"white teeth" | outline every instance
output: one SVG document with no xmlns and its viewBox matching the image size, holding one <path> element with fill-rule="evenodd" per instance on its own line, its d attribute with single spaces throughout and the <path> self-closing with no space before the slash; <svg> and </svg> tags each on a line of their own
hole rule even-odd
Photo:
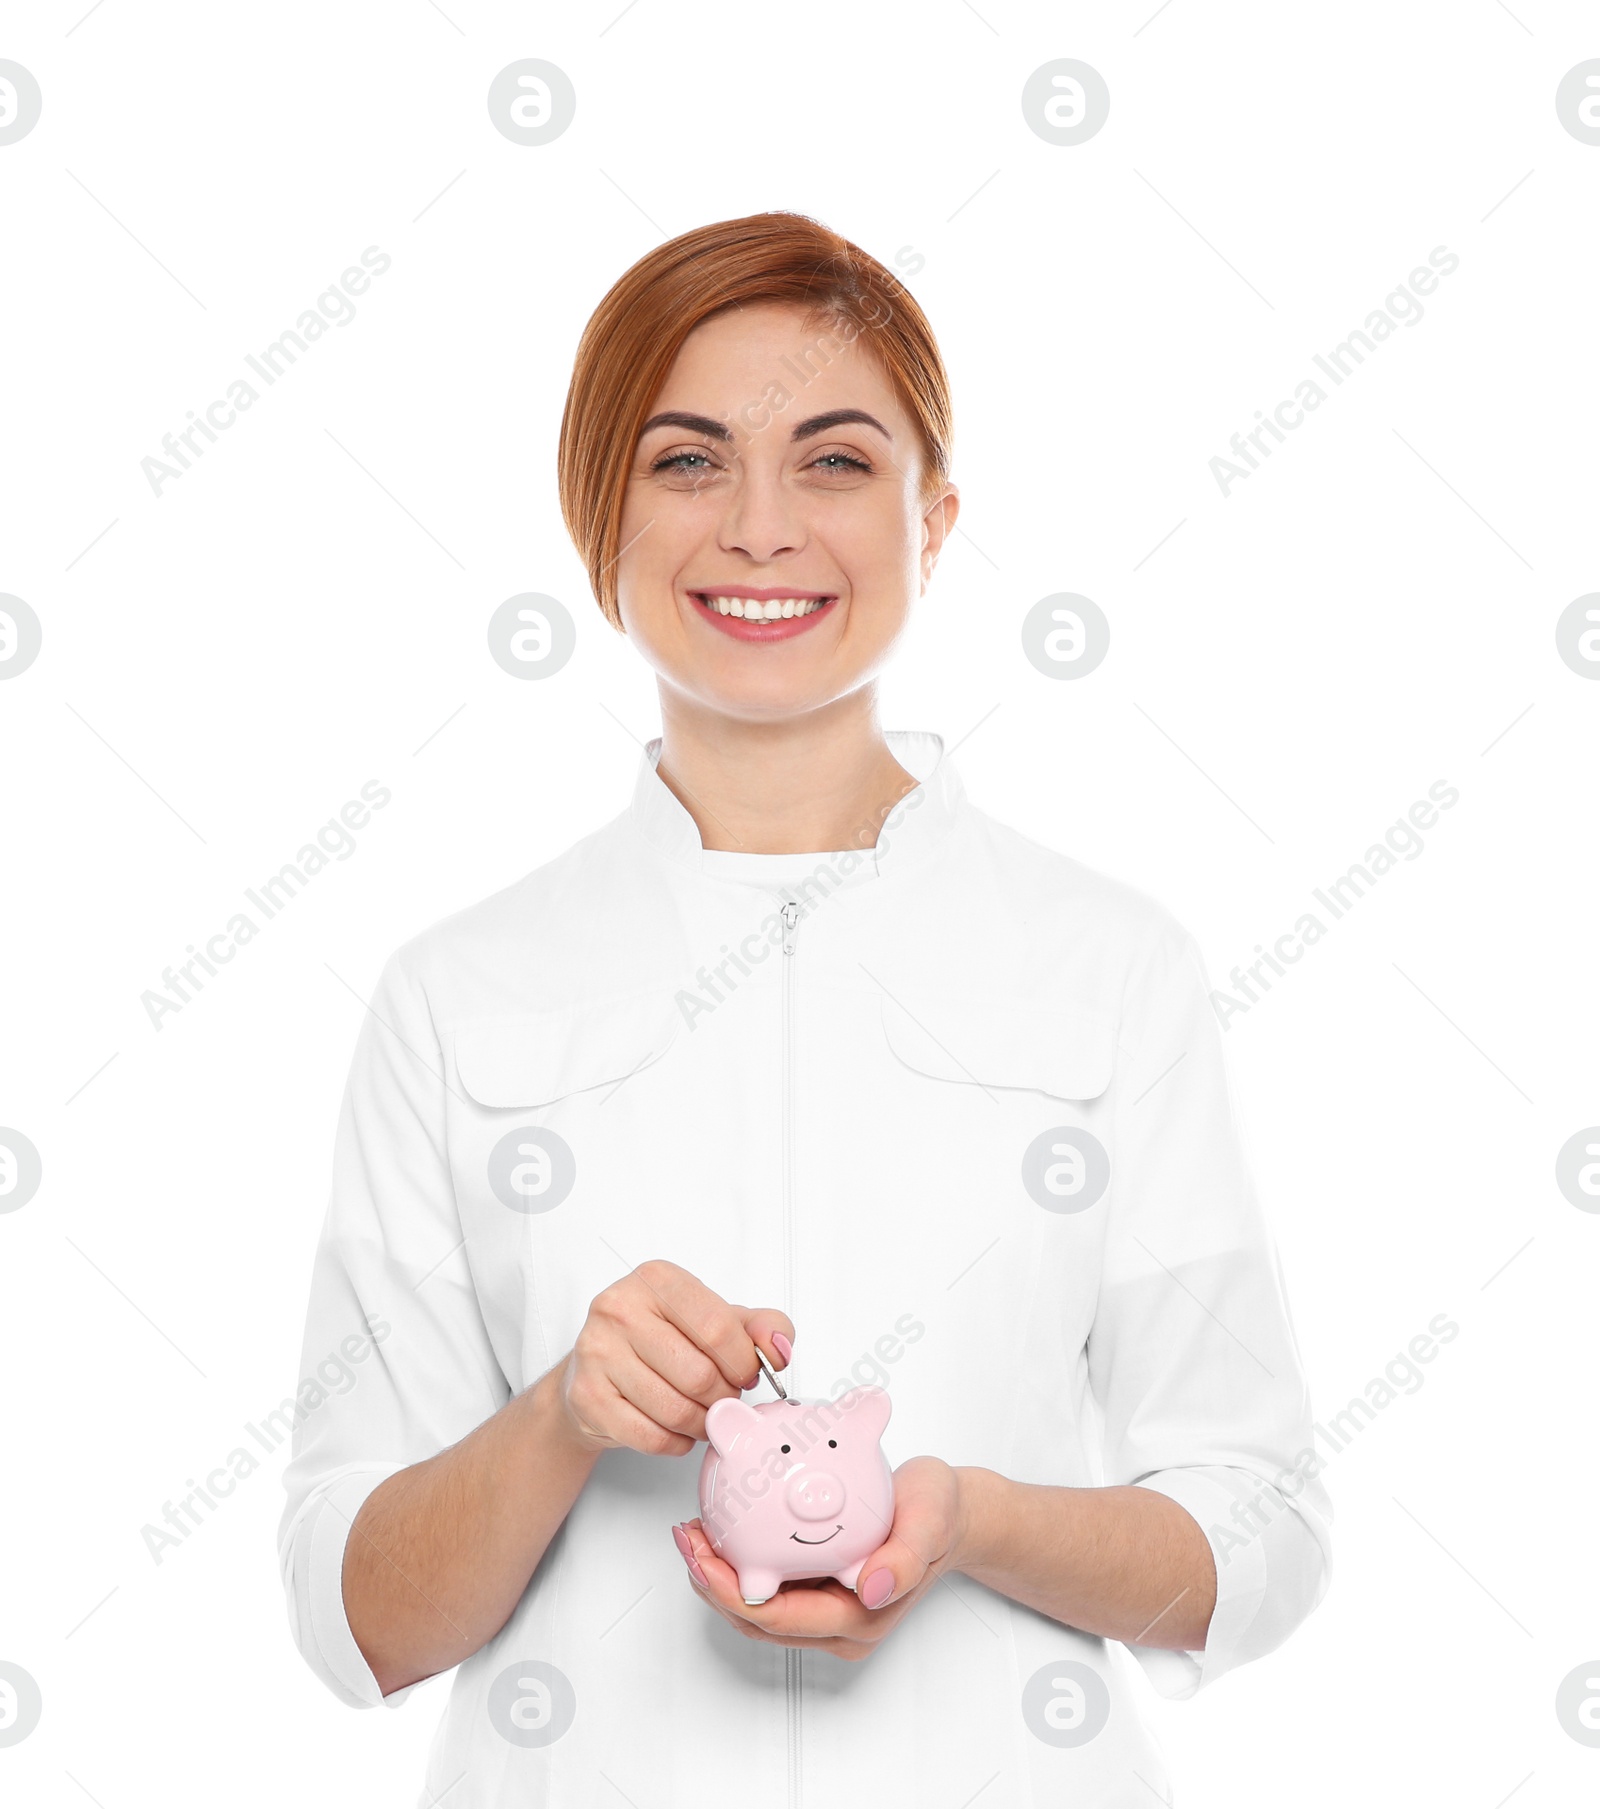
<svg viewBox="0 0 1600 1809">
<path fill-rule="evenodd" d="M 724 616 L 730 615 L 743 619 L 771 621 L 796 616 L 806 616 L 825 606 L 826 599 L 809 599 L 789 598 L 762 600 L 717 595 L 705 598 L 706 602 Z"/>
</svg>

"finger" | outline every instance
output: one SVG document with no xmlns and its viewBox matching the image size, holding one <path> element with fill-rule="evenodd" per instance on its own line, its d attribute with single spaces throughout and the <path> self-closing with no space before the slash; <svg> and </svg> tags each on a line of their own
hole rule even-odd
<svg viewBox="0 0 1600 1809">
<path fill-rule="evenodd" d="M 784 1586 L 763 1605 L 746 1604 L 742 1595 L 736 1570 L 714 1552 L 698 1518 L 681 1524 L 705 1580 L 702 1591 L 732 1622 L 763 1631 L 781 1643 L 822 1645 L 839 1638 L 860 1638 L 871 1631 L 871 1620 L 853 1595 L 833 1578 L 805 1579 Z"/>
<path fill-rule="evenodd" d="M 912 1487 L 897 1487 L 893 1521 L 880 1548 L 867 1556 L 857 1575 L 855 1593 L 863 1608 L 873 1611 L 884 1608 L 918 1586 L 940 1554 L 942 1534 L 938 1508 L 928 1496 Z"/>
<path fill-rule="evenodd" d="M 823 1650 L 848 1658 L 858 1657 L 869 1650 L 864 1642 L 844 1639 L 812 1639 L 770 1632 L 746 1620 L 734 1616 L 713 1602 L 711 1606 L 720 1617 L 744 1638 L 754 1642 L 806 1649 Z M 705 1596 L 704 1590 L 696 1590 L 699 1595 Z"/>
<path fill-rule="evenodd" d="M 757 1612 L 744 1602 L 738 1586 L 737 1572 L 714 1551 L 700 1521 L 696 1518 L 681 1524 L 674 1534 L 681 1532 L 689 1548 L 685 1553 L 686 1563 L 691 1557 L 701 1572 L 696 1583 L 712 1602 L 732 1618 L 748 1621 Z"/>
<path fill-rule="evenodd" d="M 721 1618 L 742 1636 L 754 1642 L 830 1651 L 843 1656 L 854 1656 L 868 1649 L 867 1642 L 833 1636 L 808 1637 L 791 1631 L 762 1625 L 748 1618 L 749 1610 L 737 1612 L 713 1598 L 705 1587 L 695 1585 L 696 1591 Z"/>
<path fill-rule="evenodd" d="M 672 1529 L 672 1535 L 694 1583 L 702 1589 L 708 1588 L 708 1581 L 682 1525 L 675 1525 Z"/>
<path fill-rule="evenodd" d="M 746 1333 L 761 1350 L 774 1371 L 787 1368 L 791 1359 L 794 1331 L 793 1321 L 777 1308 L 747 1309 L 736 1305 L 733 1310 L 741 1316 Z"/>
<path fill-rule="evenodd" d="M 788 1599 L 821 1586 L 834 1591 L 842 1612 L 864 1621 L 866 1617 L 852 1596 L 833 1579 L 811 1579 L 785 1584 L 771 1602 L 758 1609 L 745 1605 L 739 1595 L 736 1576 L 720 1574 L 730 1569 L 709 1550 L 699 1519 L 673 1527 L 673 1538 L 686 1563 L 691 1584 L 718 1614 L 743 1636 L 755 1642 L 820 1649 L 855 1660 L 873 1649 L 868 1641 L 820 1632 L 810 1635 L 780 1625 L 779 1618 L 786 1609 Z M 718 1574 L 715 1586 L 700 1559 L 703 1555 Z M 773 1608 L 778 1603 L 777 1613 L 762 1621 L 754 1618 Z"/>
<path fill-rule="evenodd" d="M 704 1438 L 703 1412 L 719 1399 L 734 1397 L 743 1390 L 727 1381 L 716 1361 L 658 1313 L 652 1313 L 631 1331 L 630 1340 L 636 1355 L 682 1397 L 699 1405 L 699 1421 L 691 1430 L 697 1438 Z M 753 1387 L 760 1377 L 752 1356 L 750 1377 L 741 1387 Z"/>
<path fill-rule="evenodd" d="M 777 1597 L 762 1605 L 748 1604 L 744 1601 L 736 1570 L 713 1549 L 698 1518 L 682 1524 L 681 1529 L 689 1544 L 689 1552 L 700 1569 L 700 1587 L 716 1607 L 734 1622 L 756 1627 L 771 1627 L 775 1617 L 770 1611 Z"/>
<path fill-rule="evenodd" d="M 607 1383 L 602 1385 L 606 1392 L 597 1412 L 573 1409 L 582 1424 L 598 1436 L 621 1447 L 647 1454 L 686 1455 L 693 1450 L 695 1441 L 661 1426 L 622 1397 Z"/>
<path fill-rule="evenodd" d="M 633 1273 L 652 1293 L 659 1313 L 713 1360 L 731 1387 L 742 1392 L 759 1375 L 754 1344 L 744 1328 L 741 1317 L 728 1302 L 687 1271 L 664 1259 L 653 1259 L 640 1264 Z"/>
<path fill-rule="evenodd" d="M 863 1608 L 870 1610 L 885 1607 L 901 1590 L 892 1566 L 881 1561 L 869 1560 L 858 1576 L 856 1594 Z"/>
<path fill-rule="evenodd" d="M 617 1409 L 634 1431 L 645 1434 L 645 1444 L 628 1441 L 636 1449 L 653 1451 L 664 1437 L 682 1441 L 673 1454 L 684 1455 L 704 1436 L 704 1409 L 683 1395 L 629 1348 L 616 1353 L 607 1366 L 606 1376 L 617 1398 Z"/>
<path fill-rule="evenodd" d="M 735 1620 L 718 1609 L 718 1614 L 743 1637 L 755 1643 L 773 1644 L 777 1646 L 826 1651 L 840 1657 L 855 1659 L 866 1655 L 875 1648 L 865 1642 L 840 1638 L 814 1639 L 771 1633 L 746 1621 Z"/>
</svg>

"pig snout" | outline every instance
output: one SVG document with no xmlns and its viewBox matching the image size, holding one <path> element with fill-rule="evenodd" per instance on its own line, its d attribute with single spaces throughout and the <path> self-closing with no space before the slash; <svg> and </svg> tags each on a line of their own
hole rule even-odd
<svg viewBox="0 0 1600 1809">
<path fill-rule="evenodd" d="M 798 1518 L 809 1521 L 836 1519 L 845 1504 L 846 1492 L 842 1481 L 834 1475 L 818 1470 L 802 1470 L 791 1479 L 786 1490 L 787 1505 Z"/>
</svg>

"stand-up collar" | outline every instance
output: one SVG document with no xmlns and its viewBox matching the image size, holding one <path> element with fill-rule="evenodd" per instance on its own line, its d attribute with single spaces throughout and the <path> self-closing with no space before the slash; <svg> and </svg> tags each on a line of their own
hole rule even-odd
<svg viewBox="0 0 1600 1809">
<path fill-rule="evenodd" d="M 926 731 L 888 730 L 884 737 L 896 761 L 920 782 L 890 812 L 871 843 L 867 825 L 857 840 L 862 859 L 839 881 L 847 885 L 903 873 L 921 864 L 946 837 L 965 801 L 965 789 L 939 734 Z M 693 818 L 655 770 L 663 747 L 660 736 L 645 744 L 627 816 L 634 826 L 670 860 L 697 875 L 713 878 L 703 865 L 705 850 Z"/>
</svg>

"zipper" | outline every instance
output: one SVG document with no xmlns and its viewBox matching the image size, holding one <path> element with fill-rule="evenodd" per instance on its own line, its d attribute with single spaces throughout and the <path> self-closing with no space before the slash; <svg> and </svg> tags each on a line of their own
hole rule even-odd
<svg viewBox="0 0 1600 1809">
<path fill-rule="evenodd" d="M 781 909 L 784 927 L 781 1005 L 781 1231 L 783 1255 L 783 1298 L 787 1309 L 792 1307 L 793 1266 L 792 1257 L 793 1214 L 792 1183 L 793 1156 L 794 1016 L 794 957 L 799 909 L 798 901 L 787 900 Z M 785 1647 L 785 1682 L 788 1780 L 788 1809 L 801 1809 L 802 1648 Z"/>
<path fill-rule="evenodd" d="M 794 957 L 799 909 L 798 901 L 787 900 L 781 909 L 784 926 L 781 1037 L 782 1114 L 781 1119 L 783 1283 L 786 1308 L 792 1299 L 793 1272 L 792 1257 L 793 1075 L 793 1031 Z"/>
</svg>

